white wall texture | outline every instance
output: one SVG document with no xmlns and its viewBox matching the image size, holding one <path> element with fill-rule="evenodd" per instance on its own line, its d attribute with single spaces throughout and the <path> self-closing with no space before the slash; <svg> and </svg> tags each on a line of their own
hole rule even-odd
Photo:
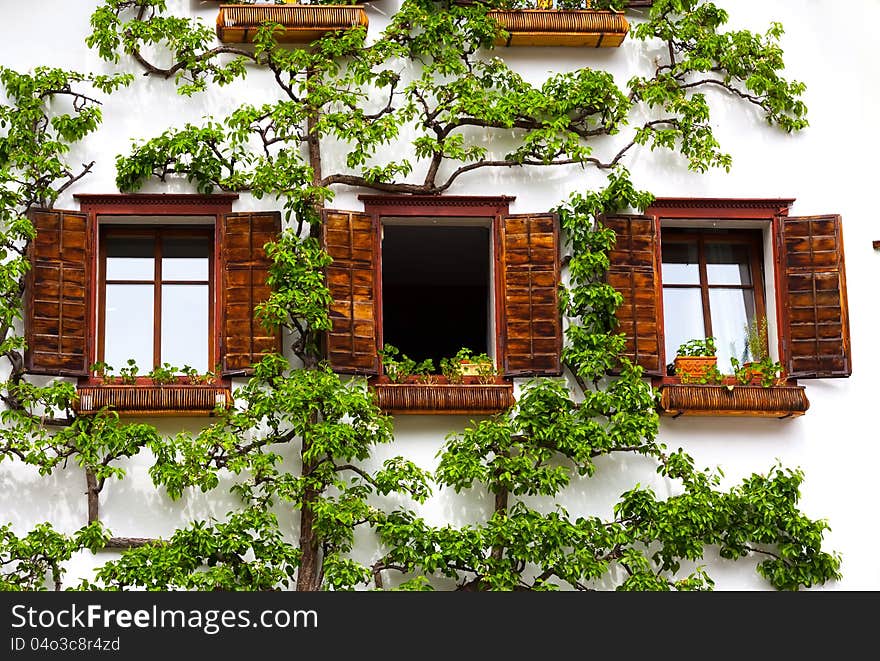
<svg viewBox="0 0 880 661">
<path fill-rule="evenodd" d="M 787 30 L 782 40 L 789 78 L 806 82 L 810 127 L 793 136 L 769 127 L 747 106 L 721 94 L 713 96 L 713 125 L 721 143 L 735 157 L 731 172 L 690 173 L 678 157 L 645 151 L 634 154 L 626 162 L 638 186 L 661 196 L 748 197 L 794 197 L 791 215 L 842 214 L 843 220 L 854 370 L 850 379 L 804 381 L 811 406 L 806 415 L 791 420 L 722 418 L 662 418 L 660 437 L 670 447 L 682 446 L 702 467 L 722 466 L 728 486 L 753 472 L 767 471 L 775 461 L 805 470 L 802 506 L 807 515 L 830 522 L 825 549 L 842 553 L 842 579 L 817 590 L 880 590 L 880 566 L 874 557 L 880 544 L 875 484 L 880 458 L 880 434 L 874 413 L 876 390 L 872 380 L 880 370 L 880 356 L 869 347 L 880 326 L 877 286 L 880 282 L 880 252 L 871 247 L 880 234 L 872 199 L 877 187 L 875 156 L 880 146 L 873 116 L 880 101 L 880 69 L 873 32 L 880 21 L 880 1 L 858 0 L 843 4 L 832 0 L 715 0 L 731 14 L 730 26 L 764 32 L 772 21 L 780 21 Z M 114 193 L 114 156 L 128 152 L 131 140 L 150 137 L 168 128 L 223 112 L 244 99 L 253 102 L 274 93 L 272 81 L 253 74 L 245 82 L 186 98 L 175 95 L 172 82 L 137 75 L 134 85 L 104 100 L 104 125 L 73 153 L 73 163 L 96 161 L 93 173 L 67 192 L 55 206 L 77 209 L 72 193 Z M 0 46 L 1 65 L 21 70 L 47 65 L 94 72 L 117 71 L 85 46 L 90 14 L 97 2 L 54 0 L 29 3 L 2 1 L 6 30 Z M 151 459 L 144 453 L 125 464 L 129 475 L 123 482 L 109 482 L 101 498 L 101 518 L 117 536 L 165 536 L 194 518 L 225 515 L 236 503 L 222 486 L 206 495 L 195 490 L 176 503 L 152 486 L 147 473 Z M 68 532 L 86 523 L 85 478 L 75 465 L 44 479 L 33 469 L 12 461 L 0 463 L 0 521 L 11 521 L 20 533 L 47 519 Z M 601 182 L 594 174 L 575 168 L 483 172 L 459 179 L 449 194 L 516 194 L 513 213 L 548 210 L 573 192 Z M 651 65 L 651 46 L 627 39 L 620 49 L 520 48 L 496 51 L 529 81 L 540 82 L 548 73 L 586 66 L 610 69 L 620 82 Z M 642 459 L 605 458 L 595 478 L 574 484 L 562 503 L 573 514 L 585 512 L 609 515 L 618 495 L 638 481 L 666 493 L 670 487 L 656 482 L 655 467 Z M 431 470 L 446 433 L 463 427 L 468 419 L 452 416 L 402 416 L 395 419 L 396 443 L 376 450 L 374 463 L 400 453 Z M 479 495 L 439 493 L 419 509 L 429 521 L 463 523 L 488 514 L 491 503 Z M 705 562 L 719 590 L 767 590 L 750 561 L 721 561 L 710 549 Z M 199 0 L 168 0 L 172 11 L 214 22 L 218 4 Z M 379 0 L 367 5 L 371 35 L 377 35 L 397 6 L 397 0 Z M 70 565 L 69 584 L 110 556 L 85 554 Z M 197 426 L 198 419 L 155 419 L 163 434 Z M 332 207 L 359 209 L 358 190 L 339 190 Z M 143 192 L 193 192 L 185 182 L 154 183 Z M 272 202 L 241 196 L 235 210 L 272 208 Z M 367 561 L 376 551 L 368 533 L 356 550 Z M 328 169 L 344 155 L 327 152 Z M 135 63 L 123 62 L 118 69 L 137 71 Z"/>
</svg>

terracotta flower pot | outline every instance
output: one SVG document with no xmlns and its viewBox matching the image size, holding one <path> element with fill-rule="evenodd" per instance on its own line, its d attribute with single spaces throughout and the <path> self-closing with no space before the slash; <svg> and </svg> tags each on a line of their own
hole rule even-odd
<svg viewBox="0 0 880 661">
<path fill-rule="evenodd" d="M 680 377 L 682 383 L 692 383 L 701 379 L 713 368 L 717 366 L 717 356 L 676 356 L 674 362 L 676 375 Z"/>
</svg>

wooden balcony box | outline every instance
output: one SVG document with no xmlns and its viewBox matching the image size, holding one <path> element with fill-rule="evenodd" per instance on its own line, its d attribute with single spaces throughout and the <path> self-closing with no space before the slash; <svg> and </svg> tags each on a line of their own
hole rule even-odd
<svg viewBox="0 0 880 661">
<path fill-rule="evenodd" d="M 785 418 L 803 415 L 809 407 L 804 387 L 795 385 L 780 385 L 765 387 L 758 385 L 723 384 L 719 385 L 685 384 L 664 384 L 660 386 L 661 396 L 661 409 L 663 415 L 678 417 L 682 415 L 697 416 L 741 416 Z"/>
<path fill-rule="evenodd" d="M 450 383 L 446 382 L 428 383 L 409 382 L 405 383 L 390 383 L 382 379 L 372 384 L 378 406 L 385 414 L 437 414 L 460 415 L 489 415 L 501 412 L 514 405 L 513 384 L 499 379 L 491 383 L 480 383 L 474 378 L 466 378 L 464 383 Z"/>
<path fill-rule="evenodd" d="M 152 385 L 138 383 L 130 385 L 126 384 L 109 384 L 78 386 L 77 390 L 76 411 L 80 414 L 93 414 L 106 407 L 122 415 L 138 415 L 149 416 L 166 415 L 189 416 L 204 416 L 213 415 L 219 407 L 228 407 L 232 401 L 230 390 L 223 385 L 187 384 L 174 384 Z"/>
<path fill-rule="evenodd" d="M 616 47 L 620 46 L 629 30 L 629 25 L 622 12 L 606 10 L 545 8 L 508 10 L 492 10 L 487 13 L 500 24 L 508 36 L 498 38 L 495 42 L 497 46 L 556 46 L 579 47 Z"/>
<path fill-rule="evenodd" d="M 263 3 L 246 5 L 226 4 L 220 5 L 216 26 L 217 35 L 222 43 L 245 43 L 252 42 L 255 35 L 264 23 L 277 23 L 284 27 L 274 35 L 278 43 L 309 43 L 331 32 L 342 31 L 359 26 L 368 27 L 368 19 L 363 5 L 274 4 Z"/>
</svg>

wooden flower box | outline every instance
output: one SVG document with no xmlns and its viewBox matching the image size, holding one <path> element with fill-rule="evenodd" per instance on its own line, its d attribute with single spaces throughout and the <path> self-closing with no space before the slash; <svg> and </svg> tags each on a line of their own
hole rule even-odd
<svg viewBox="0 0 880 661">
<path fill-rule="evenodd" d="M 501 412 L 514 405 L 513 383 L 499 382 L 485 384 L 479 383 L 386 383 L 378 382 L 372 384 L 379 409 L 388 414 L 440 414 L 489 415 Z"/>
<path fill-rule="evenodd" d="M 258 30 L 266 23 L 277 23 L 284 27 L 274 35 L 278 43 L 309 43 L 331 32 L 347 30 L 359 26 L 368 27 L 368 19 L 363 5 L 324 5 L 274 4 L 263 3 L 247 5 L 221 4 L 216 23 L 216 31 L 221 43 L 245 43 L 252 42 Z"/>
<path fill-rule="evenodd" d="M 78 386 L 75 409 L 78 414 L 93 414 L 105 408 L 112 410 L 122 415 L 132 415 L 153 416 L 160 415 L 205 416 L 214 414 L 218 407 L 228 407 L 232 401 L 230 390 L 221 385 L 185 384 L 145 385 L 141 384 L 105 384 L 92 386 Z"/>
<path fill-rule="evenodd" d="M 803 415 L 809 407 L 804 387 L 795 385 L 781 385 L 765 387 L 758 385 L 738 385 L 728 384 L 714 385 L 692 384 L 664 384 L 660 386 L 661 395 L 660 406 L 663 415 L 678 417 L 683 415 L 694 416 L 741 416 L 785 418 Z"/>
<path fill-rule="evenodd" d="M 542 8 L 538 9 L 504 10 L 493 10 L 488 12 L 489 16 L 497 21 L 508 35 L 500 37 L 495 42 L 497 46 L 556 46 L 579 47 L 616 47 L 620 46 L 629 30 L 629 25 L 622 12 L 606 10 L 577 10 Z"/>
</svg>

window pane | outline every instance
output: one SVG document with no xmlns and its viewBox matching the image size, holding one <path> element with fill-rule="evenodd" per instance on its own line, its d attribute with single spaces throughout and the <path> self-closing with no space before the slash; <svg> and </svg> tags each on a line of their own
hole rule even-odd
<svg viewBox="0 0 880 661">
<path fill-rule="evenodd" d="M 747 246 L 742 244 L 722 243 L 706 243 L 707 276 L 709 284 L 740 285 L 752 285 L 752 280 L 750 270 L 749 251 Z"/>
<path fill-rule="evenodd" d="M 713 333 L 716 339 L 718 362 L 718 369 L 725 373 L 731 373 L 730 358 L 735 357 L 741 362 L 749 358 L 744 353 L 746 345 L 745 338 L 745 326 L 755 315 L 755 307 L 754 294 L 753 290 L 710 290 L 710 305 Z"/>
<path fill-rule="evenodd" d="M 106 260 L 106 279 L 111 280 L 154 280 L 154 239 L 150 237 L 119 236 L 105 238 Z"/>
<path fill-rule="evenodd" d="M 692 339 L 705 337 L 705 329 L 700 289 L 663 289 L 665 343 L 667 364 L 672 362 L 680 345 Z"/>
<path fill-rule="evenodd" d="M 698 252 L 696 243 L 663 242 L 662 247 L 662 281 L 667 284 L 699 284 L 699 263 Z"/>
<path fill-rule="evenodd" d="M 161 347 L 162 361 L 178 367 L 189 365 L 204 373 L 209 369 L 208 360 L 208 334 L 209 306 L 207 285 L 162 285 L 162 328 Z"/>
<path fill-rule="evenodd" d="M 208 280 L 208 273 L 210 242 L 208 237 L 181 237 L 167 236 L 162 238 L 162 280 Z"/>
<path fill-rule="evenodd" d="M 134 358 L 143 375 L 153 367 L 153 285 L 117 285 L 106 285 L 104 361 L 114 368 L 117 375 L 121 367 L 126 367 L 128 358 Z"/>
</svg>

